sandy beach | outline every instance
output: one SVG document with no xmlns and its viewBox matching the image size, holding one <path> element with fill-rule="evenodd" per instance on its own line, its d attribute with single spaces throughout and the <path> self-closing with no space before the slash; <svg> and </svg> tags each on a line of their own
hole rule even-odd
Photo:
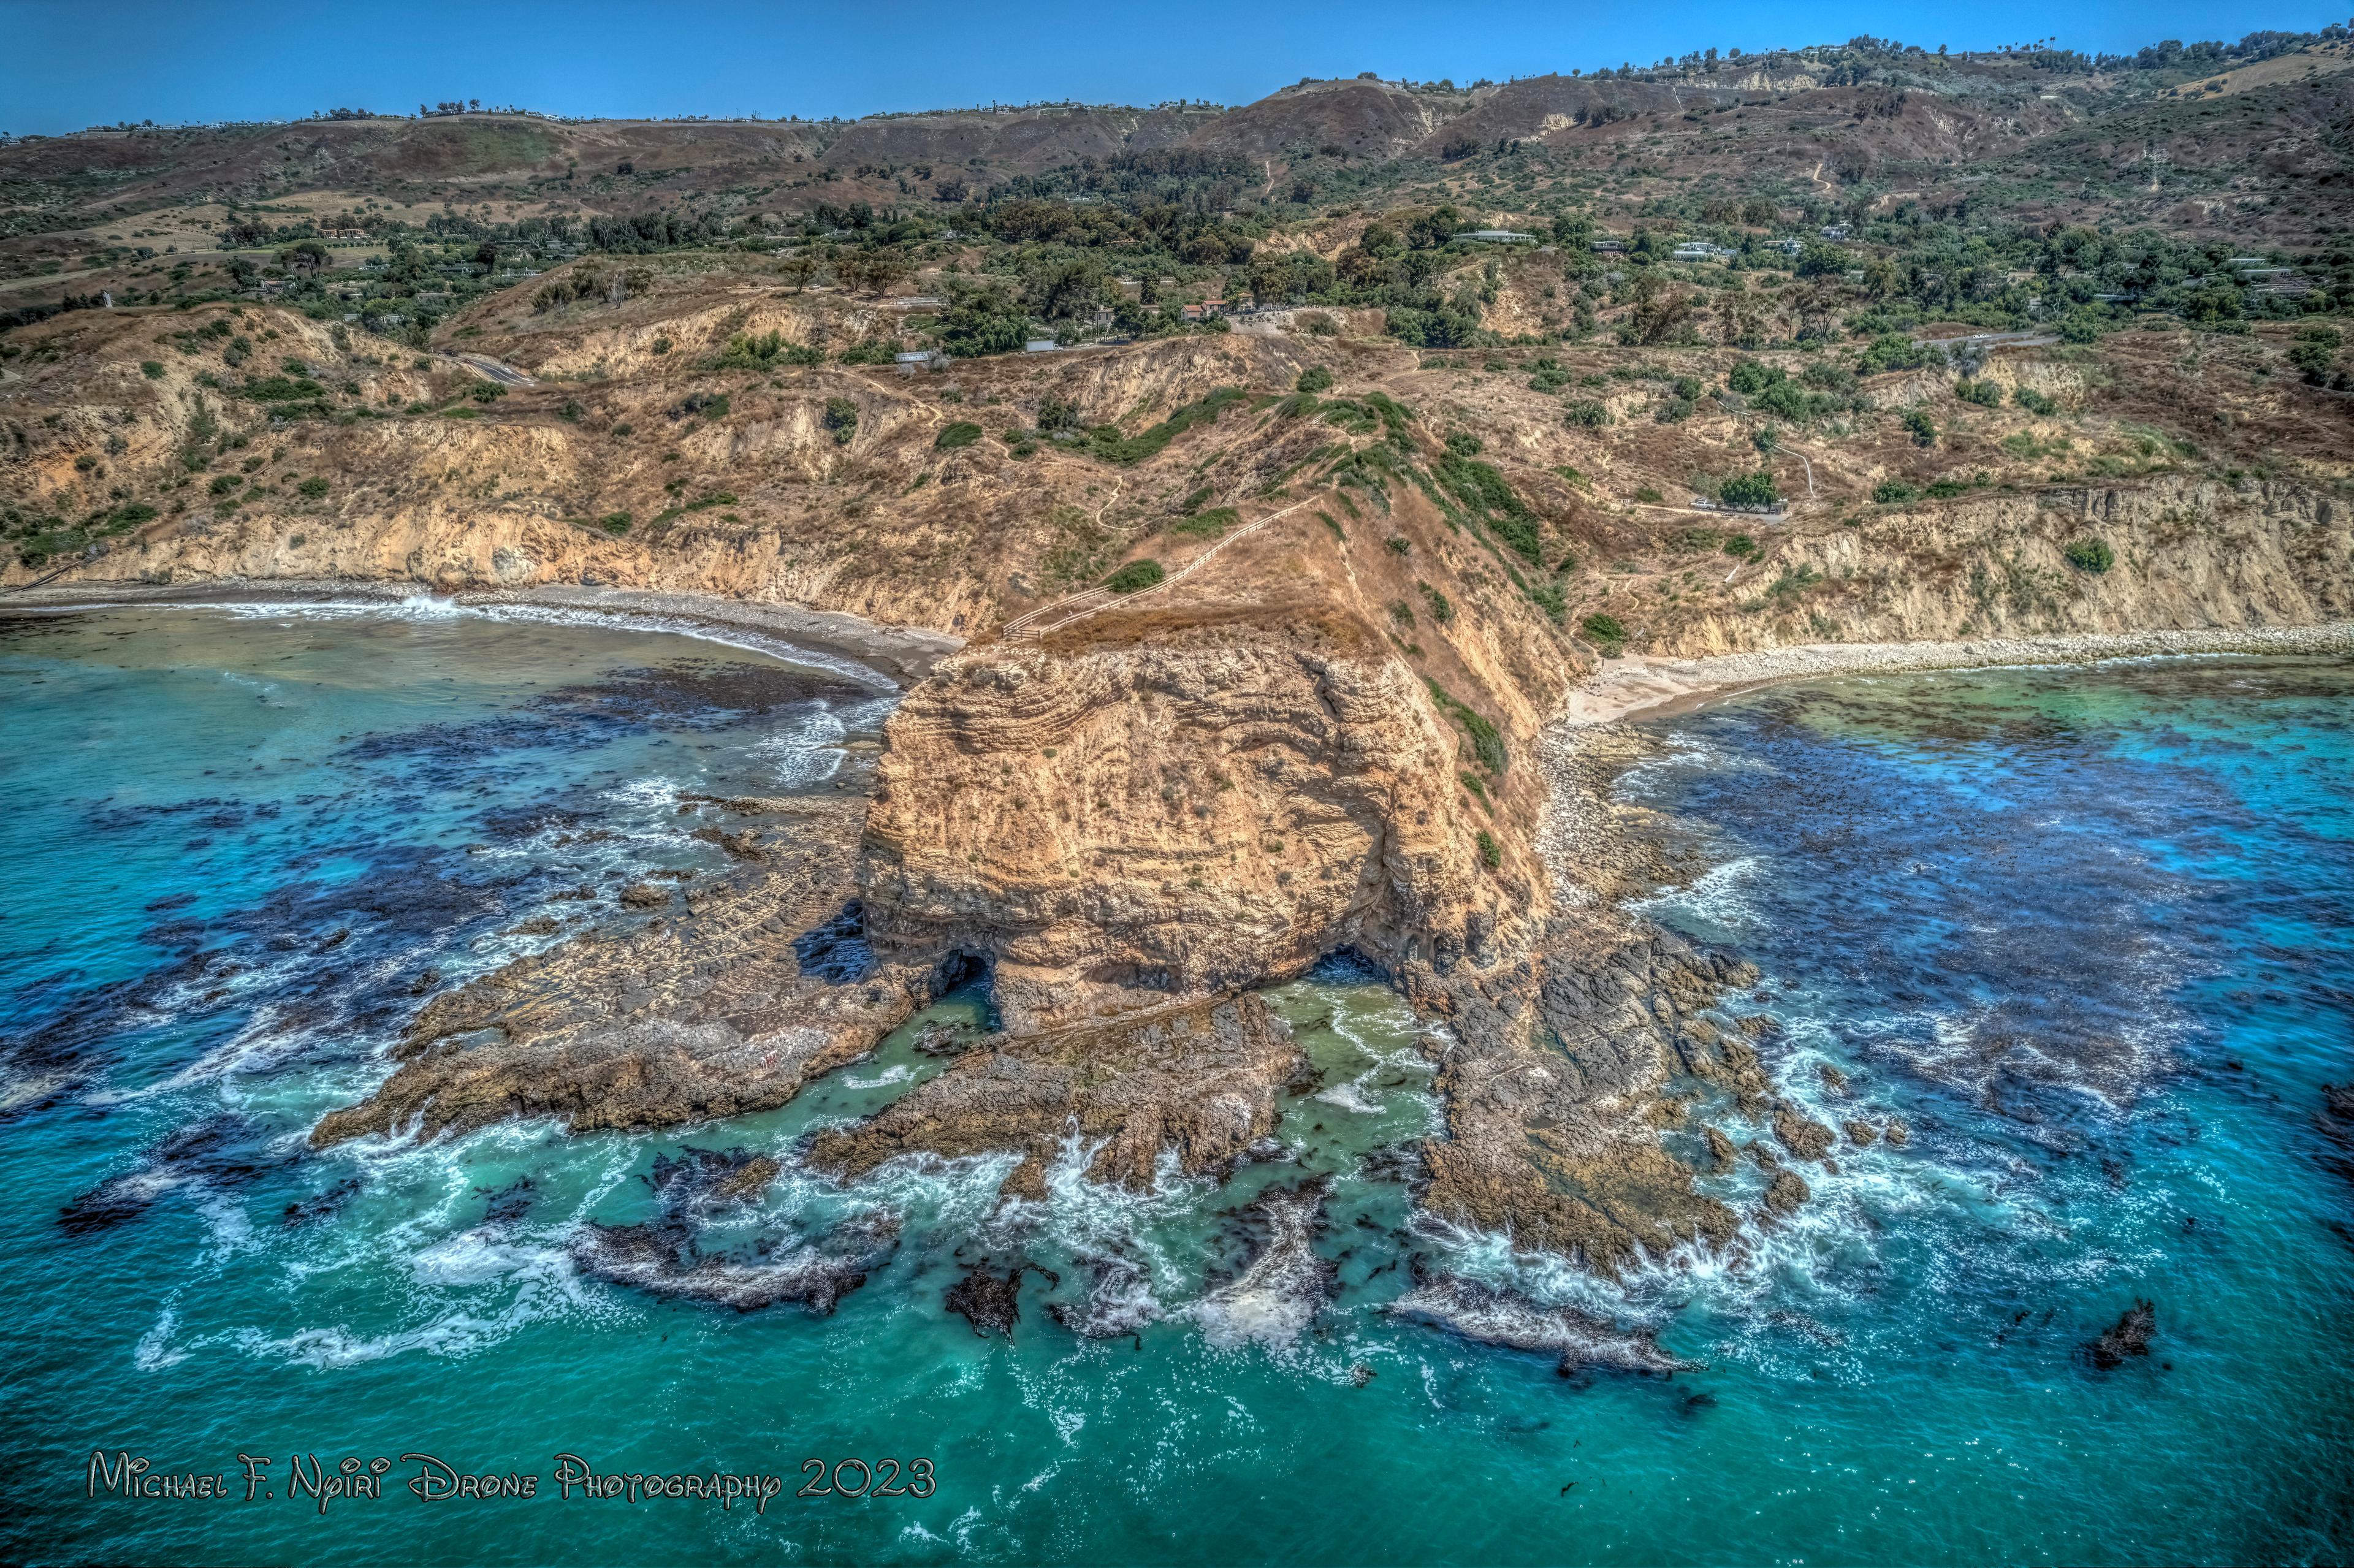
<svg viewBox="0 0 2354 1568">
<path fill-rule="evenodd" d="M 1788 681 L 1838 675 L 2021 665 L 2090 663 L 2121 659 L 2231 654 L 2267 655 L 2354 652 L 2354 621 L 2309 626 L 2118 633 L 2075 633 L 2028 638 L 1894 643 L 1812 644 L 1697 659 L 1623 657 L 1571 690 L 1558 721 L 1573 729 L 1630 718 L 1665 716 L 1736 692 Z"/>
<path fill-rule="evenodd" d="M 432 596 L 466 607 L 520 606 L 571 610 L 646 623 L 681 622 L 754 632 L 813 652 L 829 653 L 864 668 L 903 688 L 924 677 L 939 660 L 964 645 L 957 637 L 917 629 L 887 626 L 849 613 L 684 593 L 552 584 L 526 588 L 484 590 Z M 222 579 L 170 585 L 79 582 L 0 596 L 0 614 L 30 611 L 52 612 L 119 604 L 295 603 L 360 599 L 405 600 L 429 593 L 412 582 L 336 579 Z"/>
</svg>

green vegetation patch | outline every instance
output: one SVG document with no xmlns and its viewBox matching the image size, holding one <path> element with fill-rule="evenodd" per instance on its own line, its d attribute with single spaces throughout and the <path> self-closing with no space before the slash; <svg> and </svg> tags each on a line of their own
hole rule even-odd
<svg viewBox="0 0 2354 1568">
<path fill-rule="evenodd" d="M 1490 721 L 1451 695 L 1437 681 L 1426 677 L 1426 685 L 1434 702 L 1441 711 L 1462 726 L 1472 744 L 1474 754 L 1492 776 L 1501 776 L 1508 759 L 1504 742 L 1500 731 Z"/>
<path fill-rule="evenodd" d="M 1115 594 L 1125 595 L 1157 586 L 1165 579 L 1165 571 L 1157 560 L 1143 558 L 1125 564 L 1108 577 L 1103 586 Z"/>
<path fill-rule="evenodd" d="M 1449 450 L 1432 468 L 1437 482 L 1469 512 L 1488 525 L 1508 546 L 1533 565 L 1542 561 L 1542 543 L 1534 515 L 1496 468 Z"/>
<path fill-rule="evenodd" d="M 1192 514 L 1171 525 L 1168 531 L 1173 535 L 1214 539 L 1221 537 L 1240 521 L 1235 508 L 1225 507 L 1207 510 Z"/>
<path fill-rule="evenodd" d="M 2072 541 L 2062 551 L 2069 563 L 2077 569 L 2094 575 L 2104 574 L 2115 565 L 2115 550 L 2105 541 L 2094 535 Z"/>
<path fill-rule="evenodd" d="M 1088 430 L 1087 450 L 1104 461 L 1125 466 L 1148 461 L 1164 450 L 1176 437 L 1200 424 L 1214 424 L 1225 408 L 1248 397 L 1241 388 L 1221 387 L 1196 402 L 1181 407 L 1167 418 L 1133 437 L 1123 437 L 1116 427 L 1106 426 Z"/>
</svg>

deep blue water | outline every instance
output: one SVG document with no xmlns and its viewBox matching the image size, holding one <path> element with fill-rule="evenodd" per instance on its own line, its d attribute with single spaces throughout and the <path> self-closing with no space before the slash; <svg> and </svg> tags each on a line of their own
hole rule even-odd
<svg viewBox="0 0 2354 1568">
<path fill-rule="evenodd" d="M 1 1215 L 0 1445 L 18 1482 L 0 1558 L 161 1562 L 1244 1561 L 1313 1563 L 2333 1561 L 2354 1552 L 2347 1346 L 2354 1127 L 2325 1114 L 2324 1084 L 2352 1079 L 2354 674 L 2339 664 L 2227 661 L 1891 678 L 1765 692 L 1664 724 L 1665 751 L 1623 784 L 1694 859 L 1697 880 L 1649 911 L 1760 963 L 1776 1082 L 1823 1117 L 1903 1118 L 1910 1145 L 1841 1153 L 1795 1221 L 1614 1286 L 1413 1218 L 1394 1150 L 1437 1126 L 1416 1020 L 1371 978 L 1336 969 L 1270 993 L 1316 1060 L 1321 1082 L 1286 1104 L 1283 1160 L 1136 1196 L 1087 1187 L 1075 1146 L 1043 1205 L 991 1203 L 1007 1160 L 894 1166 L 843 1189 L 791 1169 L 756 1204 L 698 1213 L 705 1246 L 754 1260 L 888 1217 L 896 1236 L 831 1316 L 661 1298 L 580 1274 L 569 1250 L 583 1227 L 664 1213 L 668 1160 L 697 1149 L 790 1154 L 810 1128 L 866 1112 L 939 1067 L 923 1029 L 979 1025 L 982 999 L 961 994 L 781 1112 L 653 1137 L 507 1126 L 435 1144 L 303 1145 L 319 1113 L 366 1092 L 418 996 L 557 936 L 506 933 L 533 915 L 612 921 L 611 888 L 651 869 L 716 870 L 678 796 L 830 789 L 887 707 L 835 675 L 683 637 L 460 615 L 139 611 L 0 623 L 0 1107 L 16 1192 Z M 1706 1370 L 1670 1378 L 1558 1377 L 1549 1361 L 1470 1345 L 1384 1315 L 1416 1256 L 1645 1325 Z M 699 1500 L 555 1498 L 557 1453 L 617 1471 L 765 1471 L 787 1481 L 765 1515 Z M 1337 1298 L 1317 1313 L 1246 1267 L 1274 1229 L 1267 1203 L 1322 1178 Z M 228 1501 L 87 1498 L 93 1446 L 229 1478 Z M 980 1338 L 941 1299 L 980 1258 L 1032 1262 L 1013 1340 Z M 803 1460 L 932 1461 L 931 1496 L 796 1498 Z M 422 1502 L 401 1489 L 410 1452 L 538 1478 L 536 1497 Z M 395 1459 L 382 1499 L 289 1500 L 281 1483 L 291 1454 Z M 2157 1314 L 2149 1353 L 2102 1371 L 2082 1351 L 2138 1298 Z M 276 1497 L 243 1501 L 239 1452 L 273 1457 Z M 1137 1321 L 1130 1337 L 1082 1338 L 1054 1308 Z M 1707 1184 L 1746 1210 L 1759 1183 L 1747 1166 Z M 1762 1134 L 1703 1103 L 1736 1141 Z"/>
</svg>

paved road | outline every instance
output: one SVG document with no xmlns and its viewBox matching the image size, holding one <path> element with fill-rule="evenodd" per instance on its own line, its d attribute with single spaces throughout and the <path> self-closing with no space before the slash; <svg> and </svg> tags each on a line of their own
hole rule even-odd
<svg viewBox="0 0 2354 1568">
<path fill-rule="evenodd" d="M 1934 346 L 1946 349 L 1967 345 L 1989 348 L 2004 346 L 2045 346 L 2061 341 L 2056 334 L 2026 331 L 2008 331 L 1978 334 L 1949 338 L 1915 338 L 1912 340 L 1916 346 Z"/>
<path fill-rule="evenodd" d="M 493 381 L 509 387 L 526 387 L 536 385 L 535 381 L 525 374 L 490 356 L 470 353 L 444 353 L 442 356 L 473 369 Z"/>
</svg>

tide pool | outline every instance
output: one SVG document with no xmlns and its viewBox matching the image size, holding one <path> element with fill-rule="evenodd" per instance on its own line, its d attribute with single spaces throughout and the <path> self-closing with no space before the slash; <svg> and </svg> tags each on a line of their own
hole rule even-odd
<svg viewBox="0 0 2354 1568">
<path fill-rule="evenodd" d="M 1909 1143 L 1841 1149 L 1794 1220 L 1614 1284 L 1414 1215 L 1412 1145 L 1440 1127 L 1420 1022 L 1376 977 L 1340 961 L 1269 993 L 1317 1069 L 1285 1102 L 1278 1149 L 1221 1187 L 1167 1172 L 1150 1194 L 1089 1186 L 1074 1144 L 1038 1205 L 993 1200 L 1011 1159 L 896 1163 L 843 1187 L 796 1169 L 798 1141 L 903 1094 L 990 1021 L 984 995 L 958 992 L 781 1111 L 661 1134 L 568 1137 L 535 1122 L 435 1142 L 305 1147 L 315 1118 L 366 1093 L 421 995 L 626 912 L 610 896 L 628 879 L 720 864 L 679 819 L 683 793 L 787 795 L 851 787 L 889 698 L 789 654 L 612 626 L 360 608 L 132 610 L 0 620 L 0 1133 L 10 1153 L 0 1441 L 19 1485 L 0 1555 L 35 1561 L 1504 1563 L 2333 1561 L 2354 1551 L 2348 1126 L 2326 1115 L 2323 1085 L 2353 1078 L 2354 673 L 2330 662 L 2231 660 L 1886 678 L 1775 689 L 1664 723 L 1659 754 L 1621 781 L 1693 870 L 1644 912 L 1766 971 L 1728 1010 L 1775 1020 L 1761 1051 L 1781 1090 L 1825 1121 L 1902 1119 Z M 1384 1312 L 1421 1267 L 1479 1276 L 1643 1329 L 1704 1370 L 1664 1378 L 1556 1374 L 1552 1359 L 1474 1346 Z M 692 1225 L 699 1247 L 750 1266 L 855 1233 L 875 1261 L 829 1315 L 663 1298 L 581 1272 L 585 1226 Z M 769 1503 L 557 1491 L 558 1454 L 609 1473 L 779 1476 Z M 227 1479 L 225 1500 L 86 1496 L 92 1449 Z M 980 1264 L 1023 1271 L 1012 1339 L 981 1336 L 944 1298 Z M 390 1459 L 379 1499 L 290 1497 L 294 1457 Z M 469 1474 L 533 1475 L 535 1496 L 419 1499 L 417 1453 Z M 2082 1349 L 2139 1298 L 2156 1312 L 2149 1353 L 2102 1371 Z M 714 1202 L 701 1174 L 761 1154 L 785 1170 L 751 1202 Z M 1762 1182 L 1748 1161 L 1707 1184 L 1746 1213 Z M 1694 1110 L 1740 1141 L 1769 1135 L 1706 1100 Z M 266 1496 L 246 1500 L 240 1454 L 271 1458 Z"/>
</svg>

